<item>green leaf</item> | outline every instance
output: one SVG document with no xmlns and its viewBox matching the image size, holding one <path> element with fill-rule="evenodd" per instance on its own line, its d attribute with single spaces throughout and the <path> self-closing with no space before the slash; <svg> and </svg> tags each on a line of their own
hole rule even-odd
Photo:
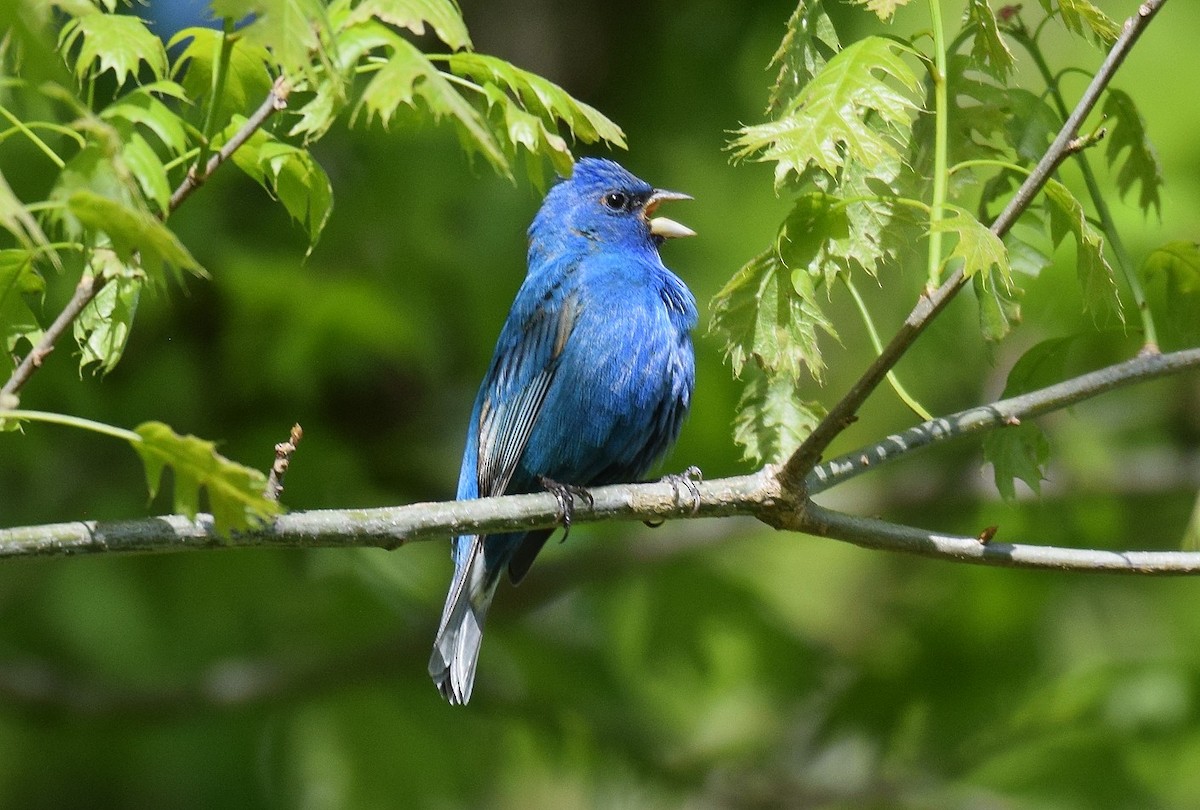
<svg viewBox="0 0 1200 810">
<path fill-rule="evenodd" d="M 88 366 L 95 364 L 99 373 L 106 374 L 112 371 L 119 361 L 126 346 L 146 275 L 138 269 L 123 264 L 113 252 L 101 249 L 94 252 L 91 261 L 91 271 L 98 277 L 106 278 L 107 282 L 73 322 L 74 337 L 81 350 L 80 365 L 81 374 Z"/>
<path fill-rule="evenodd" d="M 165 467 L 170 466 L 174 472 L 174 509 L 192 519 L 200 510 L 200 489 L 206 489 L 217 532 L 225 536 L 231 531 L 255 528 L 281 512 L 280 504 L 265 497 L 266 476 L 259 471 L 236 463 L 218 454 L 214 443 L 191 436 L 179 436 L 163 423 L 147 421 L 134 430 L 143 440 L 133 446 L 143 460 L 148 487 L 152 498 L 157 494 Z"/>
<path fill-rule="evenodd" d="M 1016 498 L 1015 480 L 1019 479 L 1025 482 L 1035 494 L 1040 495 L 1040 482 L 1045 479 L 1043 468 L 1050 456 L 1050 447 L 1045 435 L 1038 426 L 1032 423 L 1021 423 L 1016 425 L 1006 426 L 988 433 L 983 442 L 984 459 L 993 465 L 995 484 L 1000 495 L 1006 500 L 1010 501 Z"/>
<path fill-rule="evenodd" d="M 168 266 L 180 277 L 185 270 L 201 277 L 207 276 L 204 270 L 173 233 L 158 219 L 148 212 L 132 208 L 122 203 L 87 190 L 80 190 L 71 194 L 67 200 L 68 209 L 86 229 L 107 234 L 117 254 L 126 265 L 138 265 L 146 269 L 151 278 L 161 281 Z"/>
<path fill-rule="evenodd" d="M 82 238 L 82 225 L 70 212 L 68 202 L 71 195 L 79 191 L 86 191 L 115 200 L 129 207 L 141 208 L 145 205 L 138 182 L 123 158 L 125 143 L 116 128 L 96 118 L 82 120 L 78 125 L 85 128 L 88 139 L 84 147 L 71 158 L 60 173 L 50 194 L 50 199 L 56 205 L 49 212 L 52 219 L 60 223 L 65 233 L 74 241 Z"/>
<path fill-rule="evenodd" d="M 94 13 L 70 19 L 63 28 L 58 42 L 61 52 L 69 52 L 78 47 L 74 61 L 74 71 L 77 79 L 83 82 L 90 74 L 99 75 L 111 70 L 115 74 L 118 86 L 123 85 L 131 74 L 136 78 L 140 65 L 146 64 L 156 80 L 165 78 L 168 70 L 168 57 L 162 41 L 149 30 L 143 21 L 132 15 Z"/>
<path fill-rule="evenodd" d="M 972 30 L 972 47 L 971 56 L 973 65 L 1000 80 L 1006 79 L 1013 69 L 1014 57 L 1000 33 L 998 22 L 988 0 L 968 0 L 965 28 Z"/>
<path fill-rule="evenodd" d="M 302 135 L 307 142 L 317 140 L 327 131 L 347 101 L 346 87 L 352 79 L 359 64 L 368 53 L 377 49 L 389 49 L 398 38 L 391 30 L 372 19 L 351 25 L 341 23 L 341 18 L 345 11 L 331 8 L 331 16 L 337 25 L 336 48 L 332 58 L 337 73 L 323 76 L 313 89 L 312 98 L 297 110 L 297 122 L 288 133 L 292 135 Z"/>
<path fill-rule="evenodd" d="M 947 117 L 948 141 L 948 157 L 951 165 L 971 160 L 996 158 L 1003 155 L 1003 131 L 1009 116 L 1009 103 L 1005 90 L 993 83 L 966 54 L 949 54 L 947 66 L 947 93 L 949 105 Z M 912 145 L 916 153 L 912 161 L 914 173 L 920 177 L 930 177 L 934 170 L 935 116 L 921 115 L 914 126 Z M 952 177 L 969 179 L 971 170 L 960 170 Z"/>
<path fill-rule="evenodd" d="M 1111 315 L 1124 322 L 1123 307 L 1118 294 L 1113 270 L 1104 255 L 1104 235 L 1087 221 L 1083 207 L 1066 186 L 1051 178 L 1044 187 L 1044 198 L 1049 217 L 1051 240 L 1056 247 L 1068 236 L 1072 237 L 1076 245 L 1076 259 L 1077 271 L 1082 289 L 1085 309 L 1098 317 Z"/>
<path fill-rule="evenodd" d="M 738 404 L 734 424 L 734 441 L 743 448 L 743 458 L 753 463 L 780 462 L 789 457 L 812 431 L 825 413 L 819 403 L 802 401 L 795 382 L 785 376 L 771 378 L 757 373 L 747 386 Z"/>
<path fill-rule="evenodd" d="M 491 129 L 510 162 L 517 162 L 523 149 L 531 181 L 538 186 L 544 185 L 542 159 L 548 159 L 557 173 L 566 177 L 570 172 L 574 161 L 565 134 L 586 143 L 601 141 L 624 148 L 624 134 L 616 124 L 588 105 L 573 98 L 560 87 L 545 79 L 494 57 L 472 53 L 459 53 L 450 57 L 449 68 L 456 74 L 478 83 L 487 102 Z"/>
<path fill-rule="evenodd" d="M 790 251 L 804 251 L 805 247 L 795 243 L 820 241 L 820 234 L 806 234 L 796 225 L 791 232 L 792 245 L 788 245 L 782 235 L 777 244 L 747 263 L 713 299 L 710 331 L 724 334 L 725 354 L 736 376 L 740 376 L 747 360 L 752 359 L 768 374 L 797 380 L 805 367 L 815 379 L 820 379 L 824 368 L 817 336 L 818 327 L 836 338 L 833 326 L 817 304 L 812 274 L 806 265 L 798 264 L 794 271 L 781 256 L 781 243 Z"/>
<path fill-rule="evenodd" d="M 1021 88 L 1007 89 L 1008 114 L 1005 132 L 1009 143 L 1018 157 L 1031 164 L 1037 163 L 1046 152 L 1061 126 L 1062 121 L 1043 96 L 1034 94 Z"/>
<path fill-rule="evenodd" d="M 897 9 L 908 4 L 911 0 L 850 0 L 856 5 L 865 6 L 867 10 L 875 13 L 880 20 L 884 22 L 888 22 L 894 14 Z"/>
<path fill-rule="evenodd" d="M 866 37 L 841 51 L 799 92 L 776 121 L 742 128 L 732 144 L 736 158 L 776 162 L 775 183 L 780 187 L 790 175 L 802 176 L 812 167 L 834 178 L 845 165 L 858 162 L 869 172 L 873 166 L 894 165 L 909 140 L 912 116 L 917 107 L 918 80 L 901 56 L 904 49 L 894 41 L 880 37 Z"/>
<path fill-rule="evenodd" d="M 1121 31 L 1121 26 L 1088 0 L 1040 0 L 1047 13 L 1053 13 L 1056 5 L 1060 19 L 1068 30 L 1081 36 L 1090 35 L 1097 45 L 1107 50 L 1114 44 Z"/>
<path fill-rule="evenodd" d="M 1189 241 L 1172 241 L 1154 250 L 1147 256 L 1139 270 L 1151 308 L 1160 325 L 1160 339 L 1184 346 L 1190 346 L 1200 341 L 1200 243 Z"/>
<path fill-rule="evenodd" d="M 767 68 L 778 68 L 777 78 L 771 90 L 766 114 L 770 116 L 778 113 L 791 102 L 805 85 L 824 68 L 830 58 L 840 50 L 841 46 L 835 29 L 824 9 L 824 3 L 817 1 L 801 0 L 788 21 L 785 35 Z"/>
<path fill-rule="evenodd" d="M 307 150 L 280 141 L 267 131 L 258 130 L 249 140 L 232 154 L 234 163 L 277 198 L 295 221 L 305 228 L 309 238 L 309 253 L 317 242 L 332 210 L 332 187 L 327 175 Z M 244 120 L 236 116 L 224 134 L 226 139 L 242 127 Z"/>
<path fill-rule="evenodd" d="M 178 115 L 157 98 L 156 94 L 182 101 L 187 101 L 187 94 L 182 86 L 172 81 L 161 81 L 139 87 L 108 105 L 99 114 L 102 119 L 118 125 L 124 124 L 127 132 L 135 126 L 141 126 L 155 135 L 161 143 L 171 154 L 180 155 L 188 149 L 188 139 L 183 122 Z"/>
<path fill-rule="evenodd" d="M 271 55 L 261 44 L 237 36 L 230 53 L 223 92 L 218 102 L 225 116 L 236 114 L 249 115 L 266 97 L 272 86 L 272 79 L 268 66 L 272 60 Z M 194 110 L 198 122 L 206 112 L 210 101 L 215 59 L 221 48 L 222 32 L 206 28 L 186 28 L 177 33 L 168 44 L 172 49 L 183 43 L 187 43 L 175 60 L 172 75 L 184 89 L 187 97 L 199 101 Z"/>
<path fill-rule="evenodd" d="M 457 5 L 450 0 L 363 0 L 354 10 L 349 19 L 351 24 L 372 18 L 410 30 L 418 36 L 424 36 L 426 23 L 432 26 L 438 37 L 454 50 L 471 49 L 472 45 L 467 29 Z"/>
<path fill-rule="evenodd" d="M 320 0 L 214 0 L 212 7 L 214 16 L 241 19 L 252 13 L 254 19 L 238 31 L 239 38 L 266 49 L 272 55 L 274 64 L 294 82 L 304 80 L 315 84 L 319 79 L 318 71 L 327 69 L 330 64 L 330 55 L 326 44 L 334 39 L 325 4 Z"/>
<path fill-rule="evenodd" d="M 1135 184 L 1140 182 L 1139 205 L 1147 214 L 1152 206 L 1161 215 L 1161 200 L 1158 192 L 1163 182 L 1162 167 L 1155 150 L 1147 137 L 1144 120 L 1138 111 L 1132 97 L 1122 91 L 1109 87 L 1103 111 L 1104 115 L 1114 121 L 1107 135 L 1106 156 L 1111 168 L 1121 163 L 1116 182 L 1123 198 Z M 1120 155 L 1127 150 L 1127 154 L 1122 164 Z"/>
<path fill-rule="evenodd" d="M 1006 234 L 1005 242 L 1009 255 L 1010 265 L 1014 273 L 1020 273 L 1030 277 L 1036 277 L 1053 263 L 1042 243 L 1046 240 L 1044 223 L 1034 217 L 1037 212 L 1027 212 L 1022 219 L 1026 221 L 1032 220 L 1038 224 L 1033 226 L 1020 223 Z"/>
<path fill-rule="evenodd" d="M 985 339 L 994 342 L 1005 338 L 1020 320 L 1020 298 L 1023 292 L 1017 287 L 997 278 L 994 270 L 974 275 L 972 282 L 979 306 L 979 316 L 981 332 Z"/>
<path fill-rule="evenodd" d="M 1011 272 L 1007 250 L 1002 240 L 967 211 L 960 207 L 951 205 L 946 207 L 949 215 L 931 224 L 931 232 L 951 233 L 958 237 L 953 249 L 943 261 L 943 269 L 952 264 L 961 264 L 964 275 L 970 277 L 980 274 L 990 283 L 993 276 L 1006 286 L 1011 285 Z"/>
<path fill-rule="evenodd" d="M 495 57 L 474 53 L 457 53 L 450 58 L 449 65 L 452 72 L 461 76 L 471 78 L 485 85 L 492 84 L 507 91 L 527 110 L 556 131 L 556 120 L 561 121 L 575 138 L 586 143 L 604 142 L 626 149 L 625 137 L 620 127 L 593 107 L 575 99 L 559 86 L 542 77 Z"/>
<path fill-rule="evenodd" d="M 1067 365 L 1072 351 L 1079 343 L 1081 335 L 1070 335 L 1041 341 L 1028 349 L 1017 361 L 1010 370 L 1001 398 L 1006 399 L 1061 382 L 1067 377 Z"/>
<path fill-rule="evenodd" d="M 25 295 L 39 295 L 44 292 L 45 282 L 33 267 L 33 252 L 21 249 L 0 250 L 0 342 L 7 354 L 12 352 L 23 338 L 33 347 L 41 338 L 43 330 L 25 299 Z"/>
<path fill-rule="evenodd" d="M 461 141 L 466 148 L 480 152 L 498 172 L 511 178 L 511 170 L 508 161 L 483 117 L 414 45 L 399 37 L 391 40 L 392 55 L 364 89 L 358 107 L 366 112 L 368 120 L 378 117 L 385 128 L 401 104 L 416 108 L 419 98 L 437 121 L 447 116 L 455 124 Z"/>
<path fill-rule="evenodd" d="M 135 133 L 130 136 L 121 155 L 139 184 L 145 197 L 155 203 L 159 212 L 165 213 L 169 211 L 171 191 L 165 167 L 154 150 L 141 135 Z"/>
</svg>

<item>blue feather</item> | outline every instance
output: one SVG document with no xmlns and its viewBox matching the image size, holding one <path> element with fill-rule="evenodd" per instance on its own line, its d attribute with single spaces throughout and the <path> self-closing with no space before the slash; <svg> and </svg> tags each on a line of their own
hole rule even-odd
<svg viewBox="0 0 1200 810">
<path fill-rule="evenodd" d="M 665 237 L 690 234 L 681 225 L 652 216 L 661 201 L 685 196 L 655 189 L 610 160 L 582 159 L 570 177 L 551 188 L 529 230 L 528 271 L 503 328 L 471 413 L 457 496 L 462 499 L 539 491 L 543 477 L 577 487 L 639 481 L 675 442 L 690 405 L 694 381 L 694 357 L 690 334 L 697 321 L 696 300 L 683 282 L 663 265 L 657 250 Z M 457 537 L 453 549 L 455 571 L 428 670 L 443 695 L 452 703 L 467 703 L 471 693 L 486 614 L 505 568 L 515 582 L 523 577 L 550 531 Z"/>
</svg>

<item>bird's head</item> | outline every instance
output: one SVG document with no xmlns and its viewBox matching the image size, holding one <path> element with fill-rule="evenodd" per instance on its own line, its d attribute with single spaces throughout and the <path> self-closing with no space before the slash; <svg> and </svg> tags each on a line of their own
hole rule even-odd
<svg viewBox="0 0 1200 810">
<path fill-rule="evenodd" d="M 690 229 L 668 218 L 655 215 L 660 203 L 671 200 L 691 199 L 688 195 L 654 188 L 610 159 L 584 158 L 576 163 L 572 176 L 554 186 L 548 193 L 530 229 L 532 240 L 552 240 L 582 237 L 599 244 L 626 246 L 658 246 L 664 239 L 696 235 Z"/>
</svg>

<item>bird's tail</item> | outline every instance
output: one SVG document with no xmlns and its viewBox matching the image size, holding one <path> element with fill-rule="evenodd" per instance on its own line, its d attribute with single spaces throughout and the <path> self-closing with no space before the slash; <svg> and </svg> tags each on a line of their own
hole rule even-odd
<svg viewBox="0 0 1200 810">
<path fill-rule="evenodd" d="M 452 705 L 465 705 L 471 696 L 486 615 L 495 592 L 499 577 L 486 571 L 482 537 L 474 537 L 466 559 L 456 569 L 444 609 L 429 665 L 429 673 L 442 695 Z"/>
</svg>

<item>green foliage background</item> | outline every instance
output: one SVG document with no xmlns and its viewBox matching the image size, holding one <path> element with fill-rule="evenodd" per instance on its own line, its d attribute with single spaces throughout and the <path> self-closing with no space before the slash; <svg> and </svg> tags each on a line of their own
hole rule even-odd
<svg viewBox="0 0 1200 810">
<path fill-rule="evenodd" d="M 473 703 L 465 710 L 444 706 L 423 671 L 451 566 L 443 543 L 398 550 L 221 551 L 152 557 L 9 562 L 0 567 L 0 805 L 16 807 L 155 806 L 188 807 L 996 806 L 1001 807 L 1190 806 L 1200 782 L 1200 583 L 978 569 L 873 553 L 733 521 L 583 527 L 546 553 L 524 587 L 499 594 Z M 467 161 L 447 127 L 336 128 L 314 150 L 333 183 L 336 203 L 320 243 L 305 261 L 306 237 L 253 181 L 222 170 L 170 222 L 213 279 L 144 298 L 125 359 L 108 377 L 80 379 L 65 342 L 26 389 L 22 404 L 128 426 L 161 419 L 181 432 L 220 439 L 223 454 L 264 469 L 294 420 L 306 429 L 284 491 L 290 509 L 391 504 L 451 497 L 471 399 L 524 268 L 524 230 L 539 202 L 536 191 Z M 769 166 L 728 164 L 729 130 L 761 120 L 772 75 L 764 71 L 794 3 L 556 3 L 463 3 L 475 46 L 554 80 L 622 125 L 631 151 L 615 156 L 650 182 L 696 196 L 671 212 L 701 236 L 663 250 L 703 303 L 771 239 L 790 205 L 772 196 Z M 833 496 L 850 509 L 970 534 L 997 523 L 1003 539 L 1098 547 L 1176 548 L 1193 505 L 1200 429 L 1195 381 L 1179 378 L 1140 386 L 1044 421 L 1057 459 L 1040 499 L 1001 505 L 975 445 L 945 447 L 839 489 Z M 1111 197 L 1130 250 L 1137 257 L 1172 239 L 1195 240 L 1200 199 L 1200 105 L 1190 104 L 1200 10 L 1175 2 L 1151 28 L 1115 83 L 1135 97 L 1166 167 L 1161 222 Z M 134 517 L 147 512 L 139 460 L 104 437 L 29 424 L 23 436 L 0 436 L 0 525 Z M 1011 364 L 1030 344 L 1087 328 L 1069 249 L 1028 287 L 1024 325 L 999 349 L 980 345 L 974 301 L 963 295 L 898 367 L 905 384 L 936 414 L 999 395 Z M 715 339 L 699 338 L 697 403 L 668 470 L 698 463 L 709 478 L 746 470 L 729 432 L 738 393 Z M 829 391 L 840 393 L 871 356 L 862 330 L 840 327 L 841 345 L 823 338 Z M 0 169 L 18 192 L 43 193 L 51 168 L 20 138 L 0 147 Z M 835 451 L 910 424 L 914 419 L 882 389 Z M 1135 351 L 1138 337 L 1113 329 L 1076 343 L 1067 368 L 1090 368 Z M 909 295 L 860 283 L 883 332 L 905 315 L 923 279 L 911 279 Z M 1063 63 L 1098 64 L 1099 54 L 1078 39 L 1052 34 Z M 862 12 L 829 4 L 842 32 L 869 19 Z M 827 307 L 839 324 L 857 323 L 843 290 Z M 51 282 L 45 311 L 56 312 L 71 290 Z M 1119 18 L 1133 3 L 1104 5 Z"/>
</svg>

